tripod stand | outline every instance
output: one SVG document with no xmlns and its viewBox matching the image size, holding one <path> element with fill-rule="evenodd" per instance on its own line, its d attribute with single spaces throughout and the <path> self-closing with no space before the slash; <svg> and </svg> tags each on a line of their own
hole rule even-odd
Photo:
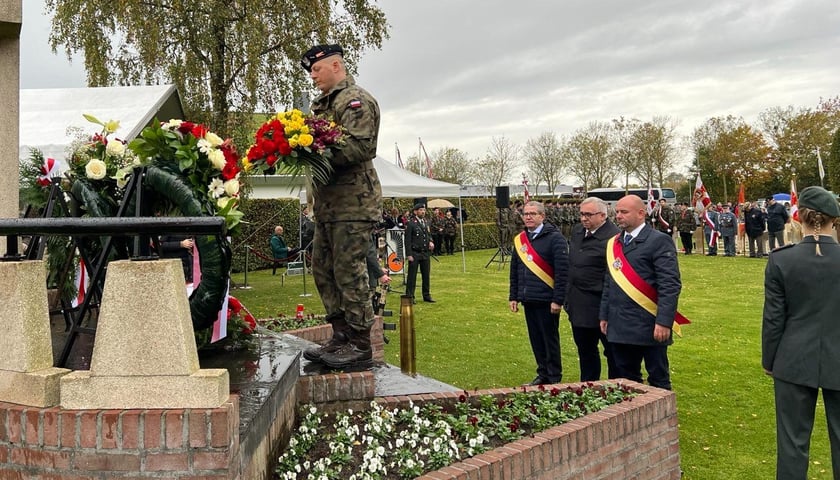
<svg viewBox="0 0 840 480">
<path fill-rule="evenodd" d="M 498 208 L 498 221 L 497 225 L 498 229 L 498 246 L 497 250 L 485 266 L 486 269 L 492 262 L 498 262 L 499 264 L 498 268 L 501 269 L 508 260 L 507 259 L 511 254 L 509 247 L 509 239 L 505 238 L 506 226 L 502 221 L 502 208 Z"/>
</svg>

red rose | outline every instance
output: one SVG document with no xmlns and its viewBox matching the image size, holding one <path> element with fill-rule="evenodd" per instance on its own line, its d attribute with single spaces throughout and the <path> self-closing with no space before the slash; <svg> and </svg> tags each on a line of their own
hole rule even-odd
<svg viewBox="0 0 840 480">
<path fill-rule="evenodd" d="M 196 125 L 192 122 L 186 121 L 184 121 L 179 125 L 178 130 L 180 133 L 185 134 L 190 133 L 193 128 Z"/>
</svg>

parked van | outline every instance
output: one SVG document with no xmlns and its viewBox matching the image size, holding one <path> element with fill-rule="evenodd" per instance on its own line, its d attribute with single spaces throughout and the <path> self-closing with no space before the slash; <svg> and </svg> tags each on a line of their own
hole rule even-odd
<svg viewBox="0 0 840 480">
<path fill-rule="evenodd" d="M 623 188 L 597 188 L 589 191 L 587 196 L 600 198 L 613 207 L 617 201 L 626 195 L 636 195 L 645 200 L 648 198 L 648 188 L 631 188 L 627 190 Z M 676 196 L 674 190 L 670 188 L 652 188 L 653 198 L 658 201 L 661 197 L 665 199 L 666 203 L 673 206 L 676 202 Z"/>
</svg>

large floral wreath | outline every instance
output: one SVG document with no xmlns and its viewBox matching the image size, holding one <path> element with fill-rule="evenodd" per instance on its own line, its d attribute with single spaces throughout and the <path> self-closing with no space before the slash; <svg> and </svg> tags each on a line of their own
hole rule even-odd
<svg viewBox="0 0 840 480">
<path fill-rule="evenodd" d="M 229 234 L 235 231 L 243 215 L 237 208 L 239 201 L 239 158 L 232 143 L 209 131 L 204 125 L 178 120 L 155 124 L 143 130 L 140 135 L 126 146 L 125 142 L 111 137 L 120 125 L 115 121 L 103 122 L 86 114 L 87 120 L 102 126 L 102 131 L 77 144 L 69 162 L 70 193 L 91 217 L 115 216 L 121 201 L 129 202 L 128 211 L 133 212 L 135 197 L 122 199 L 123 190 L 132 175 L 143 172 L 144 203 L 148 198 L 156 210 L 173 208 L 185 216 L 220 216 L 224 218 Z M 192 322 L 195 330 L 210 328 L 216 319 L 226 294 L 230 270 L 231 252 L 228 240 L 220 236 L 207 235 L 195 237 L 203 279 L 190 297 Z"/>
</svg>

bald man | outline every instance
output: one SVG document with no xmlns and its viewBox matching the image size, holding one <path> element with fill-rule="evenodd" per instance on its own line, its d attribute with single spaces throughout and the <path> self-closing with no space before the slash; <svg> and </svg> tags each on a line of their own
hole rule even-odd
<svg viewBox="0 0 840 480">
<path fill-rule="evenodd" d="M 681 289 L 680 275 L 674 242 L 669 235 L 658 231 L 645 224 L 646 209 L 641 197 L 629 195 L 620 199 L 616 205 L 616 223 L 621 231 L 607 247 L 609 261 L 600 308 L 600 327 L 611 345 L 617 376 L 642 383 L 641 364 L 643 360 L 648 374 L 648 383 L 653 386 L 670 390 L 671 386 L 667 349 L 672 342 L 672 328 L 677 311 L 678 300 Z M 656 300 L 639 302 L 647 289 L 656 292 Z"/>
</svg>

